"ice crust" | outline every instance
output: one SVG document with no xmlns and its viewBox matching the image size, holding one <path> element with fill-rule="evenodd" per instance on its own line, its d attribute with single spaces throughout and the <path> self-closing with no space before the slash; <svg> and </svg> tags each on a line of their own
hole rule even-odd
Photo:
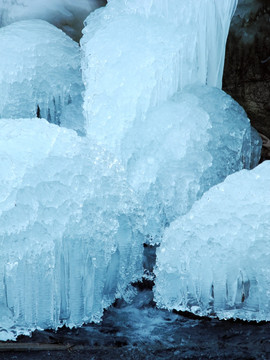
<svg viewBox="0 0 270 360">
<path fill-rule="evenodd" d="M 270 203 L 269 183 L 270 179 L 270 162 L 266 161 L 251 171 L 244 170 L 230 176 L 222 183 L 212 188 L 196 203 L 188 214 L 172 223 L 166 233 L 162 244 L 157 253 L 155 299 L 159 307 L 193 312 L 200 315 L 215 315 L 222 319 L 233 318 L 239 318 L 245 320 L 270 320 L 270 278 L 269 257 L 270 239 L 269 235 Z"/>
<path fill-rule="evenodd" d="M 82 112 L 82 92 L 84 88 L 81 76 L 80 53 L 79 46 L 59 29 L 43 20 L 25 20 L 0 28 L 0 95 L 0 118 L 29 118 L 37 116 L 46 118 L 49 122 L 74 129 L 84 134 L 84 120 Z"/>
<path fill-rule="evenodd" d="M 83 31 L 84 35 L 81 41 L 83 52 L 83 77 L 86 88 L 84 99 L 84 108 L 86 119 L 86 126 L 88 133 L 94 135 L 100 143 L 105 143 L 108 148 L 116 153 L 120 152 L 121 141 L 126 132 L 136 119 L 143 119 L 148 110 L 160 105 L 185 86 L 197 82 L 211 86 L 221 87 L 226 40 L 231 18 L 237 4 L 237 0 L 224 0 L 220 1 L 210 0 L 111 0 L 105 8 L 101 8 L 91 14 L 86 20 L 86 26 Z"/>
<path fill-rule="evenodd" d="M 108 307 L 116 298 L 125 295 L 128 284 L 141 278 L 142 268 L 143 239 L 141 234 L 143 218 L 141 210 L 133 190 L 127 185 L 123 169 L 117 160 L 89 139 L 80 137 L 73 131 L 50 124 L 43 119 L 0 119 L 1 138 L 0 147 L 0 241 L 1 245 L 0 264 L 0 340 L 13 339 L 21 333 L 26 334 L 36 328 L 56 328 L 65 324 L 69 326 L 77 326 L 85 322 L 100 321 L 104 308 Z"/>
<path fill-rule="evenodd" d="M 46 21 L 60 28 L 76 41 L 80 39 L 83 26 L 83 22 L 90 12 L 101 6 L 105 5 L 105 0 L 81 0 L 77 1 L 69 0 L 19 0 L 0 0 L 0 27 L 22 20 L 41 19 Z"/>
</svg>

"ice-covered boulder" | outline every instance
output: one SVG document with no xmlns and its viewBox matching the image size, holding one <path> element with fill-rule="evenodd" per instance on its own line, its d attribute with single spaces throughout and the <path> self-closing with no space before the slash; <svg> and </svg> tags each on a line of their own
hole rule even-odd
<svg viewBox="0 0 270 360">
<path fill-rule="evenodd" d="M 270 320 L 270 198 L 269 184 L 270 180 L 270 161 L 263 163 L 251 171 L 243 170 L 230 176 L 222 183 L 212 188 L 196 203 L 188 214 L 172 223 L 166 231 L 162 244 L 157 253 L 155 299 L 159 307 L 193 312 L 199 315 L 215 315 L 222 319 L 233 318 L 238 318 L 246 320 Z"/>
<path fill-rule="evenodd" d="M 190 86 L 159 107 L 147 113 L 144 119 L 135 121 L 127 131 L 121 145 L 121 159 L 126 169 L 128 180 L 138 194 L 147 215 L 147 233 L 151 240 L 160 241 L 164 228 L 179 216 L 185 214 L 202 194 L 212 186 L 224 180 L 227 175 L 239 170 L 252 167 L 258 163 L 260 157 L 261 141 L 256 131 L 252 130 L 245 111 L 229 96 L 219 89 L 206 86 Z"/>
<path fill-rule="evenodd" d="M 186 85 L 197 82 L 214 86 L 221 87 L 226 40 L 231 18 L 238 0 L 224 0 L 220 1 L 210 0 L 110 0 L 106 7 L 98 9 L 87 18 L 83 37 L 81 41 L 83 52 L 83 77 L 86 88 L 84 99 L 84 107 L 87 131 L 114 151 L 120 151 L 121 140 L 135 119 L 144 119 L 148 110 L 161 104 Z"/>
<path fill-rule="evenodd" d="M 81 76 L 80 51 L 78 44 L 54 26 L 42 20 L 28 20 L 15 23 L 0 29 L 0 118 L 29 118 L 37 116 L 45 118 L 52 123 L 72 128 L 80 132 L 84 132 L 84 119 L 82 113 L 82 92 L 84 88 Z"/>
<path fill-rule="evenodd" d="M 89 139 L 77 136 L 74 131 L 61 128 L 42 119 L 0 119 L 0 241 L 1 245 L 0 260 L 0 340 L 11 339 L 22 333 L 27 333 L 36 328 L 56 328 L 64 324 L 71 326 L 81 325 L 83 322 L 100 321 L 104 308 L 108 307 L 117 297 L 123 296 L 129 283 L 138 280 L 142 274 L 142 254 L 143 250 L 141 233 L 143 217 L 135 195 L 125 180 L 123 169 L 113 157 Z"/>
<path fill-rule="evenodd" d="M 81 0 L 77 1 L 69 0 L 19 0 L 21 1 L 13 0 L 0 0 L 0 27 L 5 26 L 14 22 L 22 20 L 39 19 L 47 21 L 61 29 L 74 39 L 78 41 L 81 36 L 81 31 L 83 27 L 83 22 L 90 12 L 101 6 L 105 5 L 106 0 Z"/>
</svg>

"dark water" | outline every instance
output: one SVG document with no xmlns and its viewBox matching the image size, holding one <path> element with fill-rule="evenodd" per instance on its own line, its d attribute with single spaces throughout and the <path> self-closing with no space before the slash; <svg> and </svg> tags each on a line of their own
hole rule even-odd
<svg viewBox="0 0 270 360">
<path fill-rule="evenodd" d="M 163 310 L 156 309 L 152 300 L 152 290 L 140 290 L 131 305 L 123 301 L 119 301 L 106 311 L 102 323 L 86 325 L 79 329 L 61 329 L 56 332 L 48 330 L 43 332 L 37 331 L 30 337 L 20 337 L 16 343 L 0 343 L 0 359 L 16 360 L 33 359 L 85 359 L 192 359 L 270 359 L 270 323 L 264 323 L 260 324 L 228 321 L 219 321 L 215 319 L 201 319 Z"/>
</svg>

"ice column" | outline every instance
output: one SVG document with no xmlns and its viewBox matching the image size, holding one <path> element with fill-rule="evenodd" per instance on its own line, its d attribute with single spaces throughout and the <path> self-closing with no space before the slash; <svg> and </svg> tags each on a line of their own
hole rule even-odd
<svg viewBox="0 0 270 360">
<path fill-rule="evenodd" d="M 106 7 L 102 8 L 91 14 L 87 19 L 81 44 L 83 49 L 83 77 L 86 88 L 84 99 L 84 109 L 87 122 L 87 131 L 114 151 L 119 152 L 121 139 L 134 120 L 138 118 L 144 118 L 148 110 L 161 104 L 186 85 L 197 82 L 214 86 L 221 87 L 225 48 L 225 44 L 231 18 L 238 0 L 225 0 L 221 1 L 209 0 L 161 0 L 151 1 L 111 0 Z"/>
</svg>

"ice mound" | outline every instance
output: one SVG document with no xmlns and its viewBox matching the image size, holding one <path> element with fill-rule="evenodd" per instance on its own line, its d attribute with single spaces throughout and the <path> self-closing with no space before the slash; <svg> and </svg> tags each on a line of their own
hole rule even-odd
<svg viewBox="0 0 270 360">
<path fill-rule="evenodd" d="M 48 123 L 42 119 L 0 119 L 1 138 L 0 147 L 0 230 L 1 251 L 0 256 L 0 340 L 13 339 L 21 333 L 26 334 L 37 328 L 56 328 L 64 324 L 71 326 L 81 325 L 83 322 L 100 321 L 104 308 L 109 306 L 117 297 L 124 295 L 128 284 L 139 279 L 142 275 L 142 256 L 143 251 L 141 231 L 143 217 L 134 193 L 125 181 L 123 169 L 115 159 L 89 139 L 78 137 L 74 131 L 62 128 Z"/>
<path fill-rule="evenodd" d="M 28 20 L 15 23 L 0 29 L 0 101 L 0 118 L 29 118 L 37 116 L 45 118 L 52 123 L 72 128 L 80 132 L 84 132 L 84 119 L 82 113 L 82 99 L 83 83 L 81 78 L 80 61 L 80 51 L 79 46 L 59 29 L 42 20 Z"/>
<path fill-rule="evenodd" d="M 121 159 L 126 169 L 128 181 L 138 194 L 147 215 L 147 233 L 152 241 L 159 241 L 162 236 L 163 230 L 167 226 L 180 215 L 185 214 L 202 194 L 212 186 L 224 180 L 226 176 L 240 169 L 253 167 L 260 159 L 261 141 L 256 131 L 251 129 L 250 123 L 244 110 L 229 96 L 219 89 L 206 86 L 190 86 L 156 109 L 149 112 L 144 119 L 137 120 L 126 133 L 121 145 Z"/>
<path fill-rule="evenodd" d="M 224 0 L 220 1 L 208 0 L 110 0 L 106 7 L 98 9 L 87 18 L 83 37 L 81 41 L 83 52 L 83 77 L 86 88 L 84 99 L 84 108 L 87 121 L 87 131 L 112 150 L 119 152 L 121 139 L 132 124 L 135 119 L 144 119 L 146 112 L 150 109 L 161 104 L 186 85 L 197 82 L 214 86 L 221 87 L 226 40 L 231 17 L 237 4 L 237 0 Z"/>
<path fill-rule="evenodd" d="M 172 223 L 166 233 L 162 244 L 157 253 L 155 297 L 158 306 L 178 310 L 190 311 L 200 315 L 217 315 L 220 319 L 235 318 L 246 320 L 270 320 L 270 252 L 270 238 L 269 234 L 270 224 L 270 194 L 268 190 L 270 179 L 270 161 L 263 163 L 251 171 L 244 170 L 230 176 L 222 183 L 209 190 L 193 207 L 188 214 Z"/>
<path fill-rule="evenodd" d="M 21 1 L 13 0 L 0 0 L 0 27 L 7 25 L 20 20 L 41 19 L 49 22 L 61 29 L 78 42 L 81 36 L 81 31 L 83 27 L 83 22 L 90 12 L 101 6 L 105 5 L 106 1 L 104 0 L 81 0 L 77 1 L 67 0 L 19 0 Z"/>
</svg>

